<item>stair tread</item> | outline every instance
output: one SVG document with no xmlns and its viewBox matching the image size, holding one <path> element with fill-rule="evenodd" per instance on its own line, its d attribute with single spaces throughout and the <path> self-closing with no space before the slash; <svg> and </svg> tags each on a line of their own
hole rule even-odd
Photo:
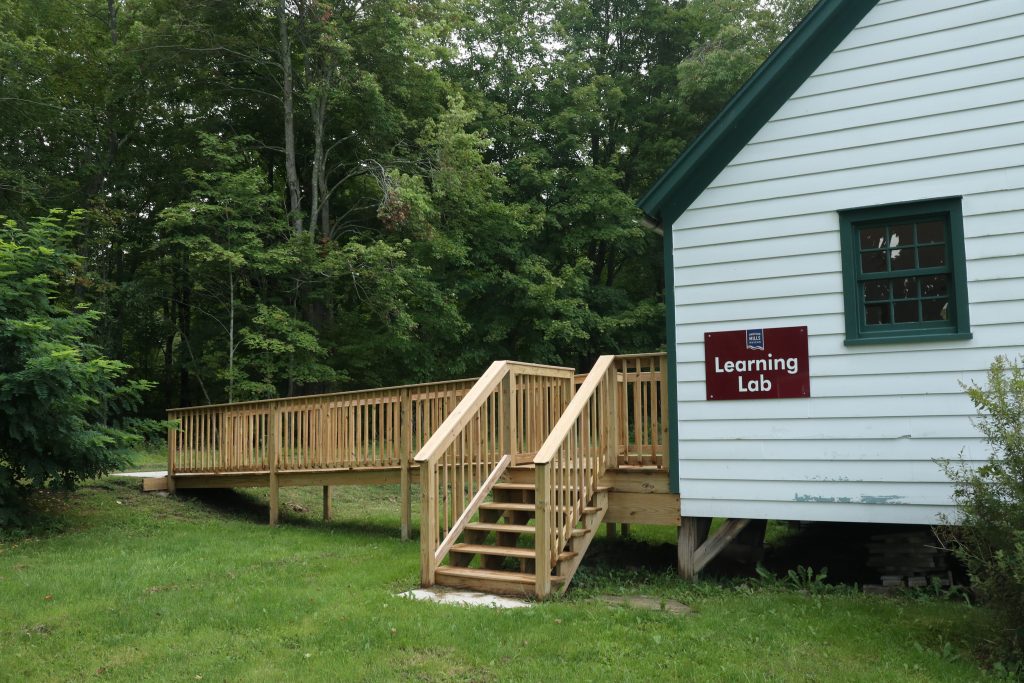
<svg viewBox="0 0 1024 683">
<path fill-rule="evenodd" d="M 491 510 L 498 510 L 531 512 L 536 510 L 536 505 L 532 503 L 495 502 L 494 502 L 480 504 L 480 509 Z M 588 506 L 583 509 L 583 514 L 592 514 L 598 512 L 601 508 Z"/>
<path fill-rule="evenodd" d="M 441 577 L 448 576 L 471 579 L 481 579 L 491 581 L 533 585 L 536 580 L 535 575 L 516 572 L 509 572 L 497 570 L 490 570 L 442 565 L 435 570 L 435 577 Z M 551 576 L 551 584 L 557 584 L 563 581 L 563 577 Z"/>
<path fill-rule="evenodd" d="M 479 509 L 492 510 L 527 511 L 535 511 L 536 507 L 533 503 L 494 502 L 481 504 Z"/>
<path fill-rule="evenodd" d="M 492 531 L 514 533 L 524 533 L 531 534 L 535 533 L 535 527 L 528 525 L 506 524 L 494 523 L 472 522 L 467 525 L 467 530 L 480 531 Z"/>
<path fill-rule="evenodd" d="M 471 531 L 500 532 L 515 533 L 534 534 L 536 530 L 534 526 L 525 525 L 493 523 L 473 522 L 467 525 L 466 529 Z M 586 529 L 573 529 L 573 536 L 581 536 L 586 534 Z"/>
<path fill-rule="evenodd" d="M 459 543 L 452 546 L 451 551 L 472 554 L 481 554 L 503 556 L 524 559 L 534 559 L 536 555 L 535 549 L 509 546 L 500 546 L 464 543 Z M 576 552 L 565 551 L 559 554 L 559 560 L 569 559 L 575 556 Z"/>
<path fill-rule="evenodd" d="M 494 485 L 493 489 L 504 490 L 531 491 L 537 490 L 535 484 L 531 483 L 522 483 L 500 482 Z M 593 488 L 593 493 L 603 493 L 611 490 L 611 486 L 599 485 Z M 571 488 L 569 487 L 559 487 L 562 488 Z"/>
</svg>

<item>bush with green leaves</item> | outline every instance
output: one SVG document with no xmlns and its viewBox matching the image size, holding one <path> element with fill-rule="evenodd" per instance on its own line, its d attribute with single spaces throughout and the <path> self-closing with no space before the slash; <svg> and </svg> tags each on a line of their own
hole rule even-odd
<svg viewBox="0 0 1024 683">
<path fill-rule="evenodd" d="M 955 553 L 966 566 L 976 593 L 1001 616 L 1003 629 L 996 645 L 1000 656 L 1024 660 L 1024 364 L 1024 358 L 1013 360 L 1000 356 L 991 364 L 984 387 L 974 383 L 964 386 L 979 414 L 974 422 L 990 448 L 990 457 L 981 467 L 971 467 L 961 460 L 957 463 L 946 463 L 946 471 L 954 485 L 954 498 L 960 516 L 944 531 Z"/>
<path fill-rule="evenodd" d="M 49 216 L 21 224 L 0 218 L 0 528 L 18 522 L 30 490 L 44 488 L 71 488 L 81 479 L 99 475 L 123 464 L 126 451 L 139 442 L 138 430 L 144 424 L 129 417 L 149 383 L 125 378 L 129 366 L 103 356 L 90 340 L 99 313 L 68 301 L 78 283 L 79 260 L 70 249 L 77 213 L 52 212 Z"/>
</svg>

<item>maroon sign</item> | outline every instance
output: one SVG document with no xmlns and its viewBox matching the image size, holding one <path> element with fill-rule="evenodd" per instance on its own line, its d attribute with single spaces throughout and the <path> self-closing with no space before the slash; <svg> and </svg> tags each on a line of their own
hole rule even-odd
<svg viewBox="0 0 1024 683">
<path fill-rule="evenodd" d="M 809 397 L 808 340 L 806 327 L 789 327 L 740 330 L 705 334 L 705 362 L 707 400 L 723 400 Z"/>
</svg>

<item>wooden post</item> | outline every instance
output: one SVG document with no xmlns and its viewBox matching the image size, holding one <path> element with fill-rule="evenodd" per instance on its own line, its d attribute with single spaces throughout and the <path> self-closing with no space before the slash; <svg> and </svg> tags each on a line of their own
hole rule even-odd
<svg viewBox="0 0 1024 683">
<path fill-rule="evenodd" d="M 276 526 L 279 518 L 279 494 L 278 469 L 281 448 L 282 432 L 280 422 L 281 418 L 280 409 L 276 403 L 271 407 L 269 430 L 270 447 L 269 468 L 269 526 Z"/>
<path fill-rule="evenodd" d="M 508 370 L 502 380 L 501 388 L 502 404 L 502 416 L 503 432 L 501 436 L 502 442 L 502 454 L 510 454 L 513 458 L 513 463 L 515 465 L 513 419 L 514 415 L 513 402 L 513 391 L 514 387 L 512 371 Z"/>
<path fill-rule="evenodd" d="M 630 525 L 626 523 L 621 523 L 621 531 L 623 538 L 629 537 L 630 533 Z"/>
<path fill-rule="evenodd" d="M 609 428 L 608 448 L 606 456 L 606 469 L 617 469 L 620 436 L 619 431 L 619 404 L 618 359 L 611 363 L 609 370 L 610 376 L 608 383 L 608 411 L 604 418 L 608 422 Z"/>
<path fill-rule="evenodd" d="M 421 586 L 428 587 L 434 585 L 435 569 L 435 549 L 437 542 L 437 491 L 436 472 L 429 462 L 422 462 L 420 466 L 421 508 L 420 516 L 421 522 L 420 544 L 421 548 Z"/>
<path fill-rule="evenodd" d="M 669 419 L 674 413 L 670 408 L 668 401 L 668 386 L 669 382 L 668 367 L 668 357 L 659 357 L 661 373 L 661 385 L 659 418 L 661 438 L 660 463 L 660 468 L 669 472 L 670 468 L 669 459 L 672 449 L 669 443 Z"/>
<path fill-rule="evenodd" d="M 167 436 L 168 459 L 167 472 L 167 489 L 170 494 L 176 493 L 176 487 L 174 475 L 176 462 L 177 436 L 175 427 L 168 427 Z"/>
<path fill-rule="evenodd" d="M 678 533 L 677 568 L 679 575 L 685 580 L 696 580 L 698 572 L 695 561 L 695 555 L 697 548 L 703 544 L 707 537 L 711 522 L 710 518 L 687 517 L 683 516 L 681 522 Z"/>
<path fill-rule="evenodd" d="M 412 435 L 413 430 L 411 390 L 407 388 L 401 392 L 401 415 L 400 460 L 400 476 L 401 538 L 404 542 L 411 538 L 411 473 L 410 468 L 413 455 L 412 451 L 413 445 Z"/>
<path fill-rule="evenodd" d="M 323 488 L 323 517 L 324 521 L 330 521 L 332 512 L 332 487 L 324 485 Z"/>
<path fill-rule="evenodd" d="M 213 414 L 216 418 L 215 428 L 217 432 L 216 442 L 219 451 L 218 455 L 214 460 L 217 465 L 217 470 L 224 471 L 230 469 L 230 459 L 228 453 L 229 445 L 228 440 L 229 436 L 226 427 L 226 408 L 221 408 Z"/>
<path fill-rule="evenodd" d="M 618 529 L 616 523 L 610 523 L 612 522 L 606 524 L 606 536 L 609 540 L 613 540 L 617 538 L 618 534 Z"/>
<path fill-rule="evenodd" d="M 551 593 L 551 578 L 549 526 L 550 526 L 548 492 L 548 463 L 535 465 L 535 593 L 537 598 L 546 598 Z"/>
</svg>

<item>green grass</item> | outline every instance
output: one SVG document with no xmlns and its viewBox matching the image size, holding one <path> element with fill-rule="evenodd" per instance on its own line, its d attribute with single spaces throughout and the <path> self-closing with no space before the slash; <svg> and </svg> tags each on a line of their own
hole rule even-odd
<svg viewBox="0 0 1024 683">
<path fill-rule="evenodd" d="M 452 607 L 412 601 L 394 595 L 418 585 L 418 545 L 398 540 L 398 496 L 395 487 L 336 488 L 334 523 L 319 522 L 319 490 L 284 489 L 282 526 L 267 528 L 263 494 L 228 492 L 168 497 L 140 493 L 138 481 L 107 479 L 89 482 L 75 494 L 43 498 L 47 513 L 63 519 L 63 529 L 0 544 L 0 680 L 413 681 L 710 681 L 970 681 L 984 677 L 969 652 L 988 627 L 985 613 L 962 603 L 918 597 L 876 598 L 845 591 L 815 595 L 751 581 L 684 583 L 671 574 L 671 557 L 658 567 L 659 545 L 634 569 L 628 556 L 642 546 L 635 541 L 597 541 L 593 560 L 580 571 L 569 596 L 524 611 Z M 610 594 L 644 594 L 684 602 L 695 610 L 687 616 L 602 604 L 594 596 Z M 671 531 L 635 526 L 634 537 L 660 543 L 671 539 Z"/>
</svg>

